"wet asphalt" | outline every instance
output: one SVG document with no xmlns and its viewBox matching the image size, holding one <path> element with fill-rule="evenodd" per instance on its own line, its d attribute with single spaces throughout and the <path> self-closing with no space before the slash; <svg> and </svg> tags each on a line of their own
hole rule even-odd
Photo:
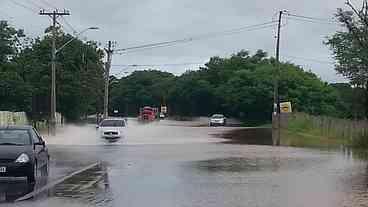
<svg viewBox="0 0 368 207">
<path fill-rule="evenodd" d="M 235 128 L 219 128 L 197 127 L 199 123 L 166 121 L 141 125 L 130 119 L 126 137 L 113 144 L 99 138 L 94 125 L 80 126 L 67 126 L 60 130 L 57 137 L 46 137 L 51 155 L 51 172 L 48 178 L 40 178 L 36 186 L 29 186 L 21 181 L 0 181 L 0 206 L 116 206 L 142 207 L 147 206 L 174 207 L 199 206 L 213 207 L 232 206 L 282 207 L 287 206 L 368 206 L 368 172 L 366 157 L 350 150 L 338 149 L 325 150 L 284 147 L 275 147 L 264 145 L 248 145 L 229 142 L 214 135 L 224 133 Z M 28 200 L 14 203 L 13 201 L 27 193 L 41 188 L 67 175 L 95 162 L 100 162 L 101 164 L 51 187 Z"/>
</svg>

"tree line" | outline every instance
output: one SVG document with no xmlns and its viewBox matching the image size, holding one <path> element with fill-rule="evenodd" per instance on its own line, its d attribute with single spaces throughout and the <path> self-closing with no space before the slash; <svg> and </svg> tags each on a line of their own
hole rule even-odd
<svg viewBox="0 0 368 207">
<path fill-rule="evenodd" d="M 126 77 L 121 78 L 112 86 L 111 99 L 111 110 L 117 110 L 130 116 L 137 115 L 139 108 L 146 105 L 157 106 L 164 105 L 168 106 L 170 116 L 208 116 L 215 113 L 222 113 L 228 116 L 242 119 L 247 121 L 260 123 L 270 121 L 272 112 L 274 80 L 277 71 L 274 58 L 270 57 L 263 51 L 259 50 L 253 55 L 246 51 L 241 51 L 228 58 L 212 57 L 204 67 L 194 71 L 188 71 L 180 76 L 176 76 L 170 73 L 155 70 L 137 71 Z M 348 84 L 329 84 L 323 81 L 310 71 L 304 71 L 301 67 L 285 61 L 280 67 L 280 101 L 292 101 L 294 110 L 316 115 L 326 115 L 347 118 L 361 118 L 363 107 L 357 108 L 358 112 L 351 110 L 351 104 L 360 103 L 354 100 L 359 94 L 354 95 L 356 90 Z"/>
</svg>

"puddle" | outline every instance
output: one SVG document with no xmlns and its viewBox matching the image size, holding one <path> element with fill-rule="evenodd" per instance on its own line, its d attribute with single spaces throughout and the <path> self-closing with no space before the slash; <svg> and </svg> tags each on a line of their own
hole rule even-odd
<svg viewBox="0 0 368 207">
<path fill-rule="evenodd" d="M 110 189 L 110 185 L 108 177 L 107 171 L 103 165 L 98 166 L 90 169 L 67 180 L 62 183 L 55 186 L 51 191 L 51 196 L 58 198 L 67 199 L 74 199 L 79 201 L 82 203 L 94 206 L 110 206 L 112 199 L 112 194 Z"/>
</svg>

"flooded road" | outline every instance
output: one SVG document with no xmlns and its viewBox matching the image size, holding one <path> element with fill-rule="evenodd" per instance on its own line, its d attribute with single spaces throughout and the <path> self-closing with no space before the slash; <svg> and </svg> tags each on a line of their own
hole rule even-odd
<svg viewBox="0 0 368 207">
<path fill-rule="evenodd" d="M 165 121 L 148 125 L 139 125 L 132 121 L 127 130 L 127 138 L 116 143 L 108 143 L 97 137 L 95 126 L 68 126 L 55 138 L 48 138 L 49 149 L 52 156 L 52 168 L 49 180 L 54 180 L 92 163 L 99 161 L 101 164 L 54 186 L 30 200 L 16 203 L 3 202 L 0 206 L 133 206 L 185 207 L 200 206 L 212 207 L 235 206 L 279 207 L 312 206 L 330 207 L 341 206 L 368 206 L 368 180 L 367 163 L 364 158 L 349 151 L 339 150 L 325 150 L 233 144 L 224 143 L 224 139 L 216 138 L 212 134 L 220 134 L 233 128 L 223 128 L 193 127 L 189 121 L 184 123 Z M 0 186 L 7 186 L 8 190 L 0 187 L 0 198 L 11 189 L 25 189 L 25 186 L 18 186 L 14 183 L 4 185 L 0 183 Z"/>
</svg>

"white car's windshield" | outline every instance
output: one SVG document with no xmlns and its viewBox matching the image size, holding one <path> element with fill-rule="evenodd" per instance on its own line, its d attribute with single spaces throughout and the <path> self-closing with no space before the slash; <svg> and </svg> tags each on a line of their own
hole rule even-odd
<svg viewBox="0 0 368 207">
<path fill-rule="evenodd" d="M 225 117 L 222 115 L 213 115 L 212 118 L 218 119 L 223 118 Z"/>
<path fill-rule="evenodd" d="M 125 122 L 122 120 L 105 120 L 101 122 L 100 126 L 103 127 L 125 127 Z"/>
</svg>

